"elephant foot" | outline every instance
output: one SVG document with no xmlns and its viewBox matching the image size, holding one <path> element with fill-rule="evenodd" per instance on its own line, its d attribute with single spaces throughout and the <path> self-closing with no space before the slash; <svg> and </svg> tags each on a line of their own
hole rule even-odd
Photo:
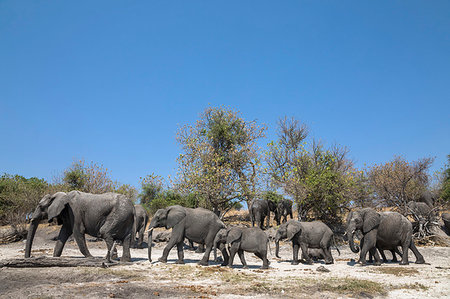
<svg viewBox="0 0 450 299">
<path fill-rule="evenodd" d="M 174 263 L 177 264 L 185 264 L 184 260 L 178 260 Z"/>
<path fill-rule="evenodd" d="M 308 265 L 312 265 L 313 263 L 313 261 L 311 260 L 308 260 L 304 261 L 304 264 Z"/>
<path fill-rule="evenodd" d="M 158 259 L 158 261 L 163 263 L 167 263 L 167 259 L 165 259 L 162 257 Z"/>
<path fill-rule="evenodd" d="M 325 261 L 325 264 L 334 264 L 334 261 Z"/>
<path fill-rule="evenodd" d="M 398 264 L 403 265 L 409 265 L 409 262 L 405 261 L 402 261 Z"/>
<path fill-rule="evenodd" d="M 208 266 L 210 264 L 206 261 L 202 261 L 202 260 L 198 262 L 198 265 L 204 266 Z"/>
<path fill-rule="evenodd" d="M 243 269 L 248 269 L 248 267 L 249 266 L 245 265 L 244 264 Z"/>
<path fill-rule="evenodd" d="M 419 264 L 425 264 L 425 260 L 423 259 L 419 259 L 421 260 L 416 260 L 416 262 L 414 263 Z"/>
<path fill-rule="evenodd" d="M 381 262 L 376 262 L 375 261 L 374 266 L 381 266 Z"/>
<path fill-rule="evenodd" d="M 229 264 L 224 262 L 220 264 L 222 265 L 220 266 L 227 266 Z"/>
<path fill-rule="evenodd" d="M 299 261 L 293 261 L 292 260 L 291 265 L 298 265 L 299 263 Z"/>
<path fill-rule="evenodd" d="M 122 262 L 131 262 L 131 257 L 127 256 L 124 257 L 123 255 L 120 260 Z"/>
<path fill-rule="evenodd" d="M 269 266 L 268 265 L 264 265 L 260 268 L 263 269 L 269 269 Z"/>
</svg>

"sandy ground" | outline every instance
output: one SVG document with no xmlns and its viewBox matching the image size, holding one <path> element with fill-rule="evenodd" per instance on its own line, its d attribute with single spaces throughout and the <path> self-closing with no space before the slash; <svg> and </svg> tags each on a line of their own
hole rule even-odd
<svg viewBox="0 0 450 299">
<path fill-rule="evenodd" d="M 104 269 L 83 267 L 73 268 L 0 268 L 0 298 L 77 298 L 81 297 L 100 298 L 147 298 L 152 297 L 175 298 L 286 298 L 337 298 L 358 297 L 375 298 L 379 297 L 392 298 L 439 298 L 450 297 L 450 247 L 419 247 L 428 264 L 401 266 L 395 263 L 363 267 L 353 261 L 358 257 L 345 246 L 340 246 L 341 256 L 336 250 L 332 251 L 335 261 L 334 265 L 325 265 L 320 261 L 310 265 L 291 265 L 292 251 L 290 243 L 282 243 L 280 253 L 282 259 L 278 259 L 273 255 L 269 255 L 270 269 L 266 270 L 259 269 L 263 262 L 251 253 L 245 254 L 249 269 L 243 269 L 237 255 L 232 269 L 211 262 L 209 267 L 196 265 L 203 255 L 189 250 L 185 250 L 185 265 L 174 264 L 176 257 L 176 250 L 172 248 L 167 265 L 155 261 L 162 253 L 165 243 L 157 243 L 153 249 L 153 263 L 147 261 L 147 249 L 132 249 L 131 253 L 133 262 Z M 33 256 L 52 255 L 54 244 L 52 240 L 58 233 L 58 227 L 46 227 L 39 227 L 32 251 Z M 22 258 L 24 254 L 24 241 L 0 246 L 0 259 Z M 88 247 L 94 256 L 103 257 L 106 253 L 106 245 L 102 242 L 93 242 L 93 238 L 88 237 Z M 74 241 L 69 241 L 63 252 L 63 257 L 82 257 Z M 323 266 L 331 272 L 317 272 L 318 266 Z M 410 252 L 410 261 L 416 261 Z"/>
</svg>

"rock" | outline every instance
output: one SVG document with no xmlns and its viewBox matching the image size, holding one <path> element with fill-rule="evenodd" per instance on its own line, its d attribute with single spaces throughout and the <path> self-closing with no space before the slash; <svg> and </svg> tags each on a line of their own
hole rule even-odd
<svg viewBox="0 0 450 299">
<path fill-rule="evenodd" d="M 157 243 L 160 242 L 165 242 L 169 241 L 171 235 L 171 231 L 163 231 L 154 235 L 152 239 L 154 240 L 152 241 Z"/>
<path fill-rule="evenodd" d="M 316 270 L 316 271 L 321 272 L 329 272 L 331 271 L 323 266 L 319 266 Z"/>
</svg>

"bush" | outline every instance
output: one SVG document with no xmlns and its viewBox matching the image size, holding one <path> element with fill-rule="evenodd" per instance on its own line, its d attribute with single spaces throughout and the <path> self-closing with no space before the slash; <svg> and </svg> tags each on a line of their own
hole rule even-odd
<svg viewBox="0 0 450 299">
<path fill-rule="evenodd" d="M 185 196 L 180 193 L 173 190 L 167 190 L 157 194 L 159 195 L 150 202 L 144 203 L 143 205 L 149 212 L 152 215 L 159 209 L 174 205 L 178 205 L 191 208 L 195 208 L 197 203 L 197 199 L 196 199 L 195 195 L 190 194 Z"/>
</svg>

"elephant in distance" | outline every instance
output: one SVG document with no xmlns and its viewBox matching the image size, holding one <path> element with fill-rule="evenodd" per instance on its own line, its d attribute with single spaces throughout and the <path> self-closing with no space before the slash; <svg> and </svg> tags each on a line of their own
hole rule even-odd
<svg viewBox="0 0 450 299">
<path fill-rule="evenodd" d="M 264 230 L 264 221 L 267 217 L 267 223 L 266 228 L 268 228 L 270 224 L 270 213 L 271 211 L 275 213 L 275 217 L 277 217 L 277 207 L 276 203 L 270 200 L 254 199 L 250 205 L 249 211 L 251 219 L 252 227 L 256 225 L 256 226 Z"/>
</svg>

